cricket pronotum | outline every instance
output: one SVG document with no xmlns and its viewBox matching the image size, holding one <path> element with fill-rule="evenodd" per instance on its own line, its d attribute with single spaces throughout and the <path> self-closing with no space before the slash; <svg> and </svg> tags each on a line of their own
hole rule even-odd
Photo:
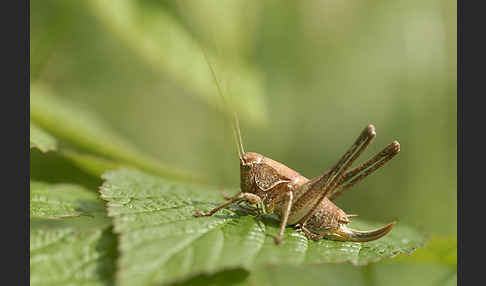
<svg viewBox="0 0 486 286">
<path fill-rule="evenodd" d="M 331 169 L 316 178 L 308 179 L 285 165 L 257 153 L 244 151 L 239 124 L 235 113 L 233 129 L 240 163 L 240 184 L 241 192 L 232 198 L 226 198 L 227 202 L 206 213 L 196 211 L 195 216 L 210 216 L 222 209 L 234 203 L 263 204 L 267 213 L 275 213 L 280 219 L 279 233 L 275 240 L 276 244 L 280 244 L 286 225 L 292 225 L 296 229 L 301 231 L 309 238 L 315 240 L 325 238 L 343 241 L 363 242 L 375 240 L 387 234 L 394 227 L 395 221 L 379 229 L 368 231 L 359 231 L 346 227 L 350 222 L 349 218 L 357 215 L 348 215 L 332 202 L 347 190 L 382 166 L 395 156 L 401 150 L 398 142 L 394 141 L 370 159 L 351 169 L 352 164 L 366 148 L 377 134 L 373 125 L 366 126 L 354 143 Z M 220 93 L 222 95 L 215 73 L 208 61 Z"/>
</svg>

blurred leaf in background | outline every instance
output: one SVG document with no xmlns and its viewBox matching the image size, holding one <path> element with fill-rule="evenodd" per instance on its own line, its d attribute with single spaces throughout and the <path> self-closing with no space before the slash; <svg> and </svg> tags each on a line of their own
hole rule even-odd
<svg viewBox="0 0 486 286">
<path fill-rule="evenodd" d="M 40 151 L 45 152 L 58 149 L 57 148 L 57 142 L 55 138 L 32 122 L 30 122 L 30 148 L 34 147 L 39 149 Z"/>
<path fill-rule="evenodd" d="M 206 51 L 226 96 L 240 116 L 245 150 L 258 152 L 283 163 L 307 177 L 314 177 L 332 166 L 367 123 L 376 125 L 377 137 L 361 158 L 372 156 L 393 140 L 401 142 L 401 152 L 392 162 L 338 199 L 337 204 L 346 211 L 369 221 L 399 221 L 431 236 L 424 249 L 409 257 L 398 256 L 390 260 L 359 268 L 350 265 L 270 266 L 250 272 L 240 269 L 195 277 L 181 283 L 226 285 L 230 280 L 235 285 L 283 285 L 301 281 L 309 285 L 455 285 L 456 203 L 456 128 L 456 62 L 456 1 L 385 1 L 330 0 L 294 1 L 219 1 L 93 0 L 81 2 L 55 0 L 31 1 L 31 148 L 31 179 L 46 184 L 74 184 L 95 193 L 102 182 L 100 174 L 124 166 L 133 166 L 152 174 L 165 177 L 185 175 L 202 177 L 217 189 L 235 189 L 239 184 L 239 168 L 229 122 L 204 57 Z M 91 233 L 93 242 L 103 238 L 107 245 L 116 245 L 116 237 L 110 230 L 109 223 Z M 107 272 L 86 272 L 85 279 L 105 277 L 103 284 L 112 283 L 115 269 L 107 267 Z M 74 231 L 69 222 L 90 219 L 82 216 L 61 219 L 62 229 L 53 230 L 61 233 Z M 92 245 L 78 245 L 88 257 L 95 257 L 98 250 Z M 47 223 L 44 219 L 36 231 L 42 238 Z M 107 254 L 107 261 L 115 261 L 115 254 Z M 49 264 L 31 263 L 35 268 Z"/>
<path fill-rule="evenodd" d="M 44 128 L 75 147 L 121 162 L 128 163 L 138 167 L 164 176 L 182 179 L 190 179 L 191 175 L 178 170 L 165 166 L 137 149 L 113 131 L 100 119 L 94 114 L 88 111 L 78 107 L 66 100 L 52 95 L 48 88 L 40 85 L 32 84 L 31 89 L 30 105 L 31 109 L 30 114 L 31 120 L 39 124 Z M 66 151 L 65 154 L 77 162 L 80 162 L 79 157 L 72 152 Z M 112 168 L 117 164 L 111 163 Z"/>
</svg>

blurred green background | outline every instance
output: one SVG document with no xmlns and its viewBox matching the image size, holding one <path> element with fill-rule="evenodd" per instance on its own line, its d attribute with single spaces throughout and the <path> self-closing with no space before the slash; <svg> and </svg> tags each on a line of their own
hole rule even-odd
<svg viewBox="0 0 486 286">
<path fill-rule="evenodd" d="M 432 235 L 455 237 L 457 224 L 456 215 L 457 115 L 456 110 L 457 70 L 456 1 L 360 1 L 356 0 L 288 1 L 152 1 L 69 1 L 31 0 L 31 83 L 40 83 L 50 88 L 54 93 L 98 114 L 114 129 L 151 156 L 165 163 L 206 177 L 207 181 L 222 188 L 236 188 L 239 184 L 239 167 L 230 126 L 204 57 L 204 50 L 213 66 L 226 96 L 238 112 L 246 151 L 254 151 L 281 162 L 310 178 L 318 175 L 332 166 L 368 123 L 376 125 L 377 136 L 361 159 L 368 157 L 379 151 L 393 140 L 401 142 L 401 153 L 387 165 L 339 198 L 336 203 L 348 213 L 356 213 L 367 220 L 387 222 L 397 220 Z"/>
</svg>

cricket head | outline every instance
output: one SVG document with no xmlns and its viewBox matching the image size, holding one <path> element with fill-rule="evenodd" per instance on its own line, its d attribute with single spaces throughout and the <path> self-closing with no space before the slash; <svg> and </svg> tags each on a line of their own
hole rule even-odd
<svg viewBox="0 0 486 286">
<path fill-rule="evenodd" d="M 264 157 L 263 155 L 253 152 L 247 152 L 243 154 L 240 161 L 240 166 L 250 167 L 254 164 L 256 164 L 261 163 Z"/>
<path fill-rule="evenodd" d="M 252 152 L 248 152 L 240 155 L 240 179 L 241 189 L 246 192 L 251 192 L 254 179 L 254 173 L 252 169 L 254 166 L 262 161 L 264 156 L 260 154 Z"/>
</svg>

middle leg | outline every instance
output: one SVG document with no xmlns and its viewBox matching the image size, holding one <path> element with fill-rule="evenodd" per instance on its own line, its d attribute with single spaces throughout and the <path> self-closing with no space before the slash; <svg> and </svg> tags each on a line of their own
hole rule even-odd
<svg viewBox="0 0 486 286">
<path fill-rule="evenodd" d="M 295 228 L 298 230 L 301 230 L 305 235 L 308 238 L 315 241 L 322 239 L 325 236 L 313 233 L 304 226 L 299 226 Z"/>
<path fill-rule="evenodd" d="M 279 233 L 275 241 L 276 244 L 280 244 L 281 241 L 284 233 L 285 228 L 287 224 L 289 215 L 291 210 L 293 198 L 293 194 L 292 191 L 288 191 L 290 192 L 285 193 L 284 203 L 282 211 L 282 214 L 280 218 L 281 223 L 280 221 Z"/>
</svg>

